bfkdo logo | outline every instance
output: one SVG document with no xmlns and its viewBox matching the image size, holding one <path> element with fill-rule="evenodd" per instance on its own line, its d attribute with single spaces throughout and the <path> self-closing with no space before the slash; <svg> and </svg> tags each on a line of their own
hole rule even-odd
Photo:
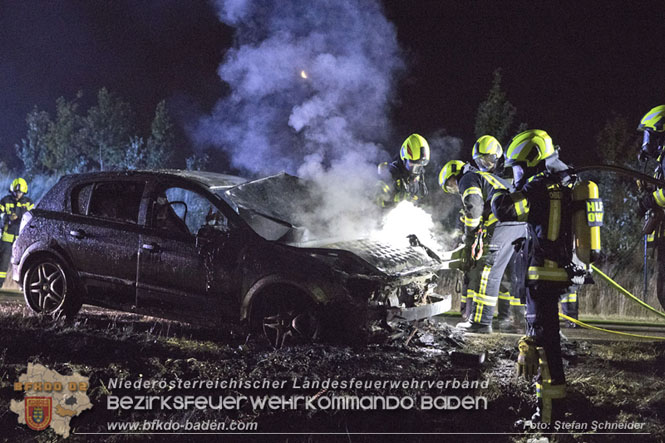
<svg viewBox="0 0 665 443">
<path fill-rule="evenodd" d="M 32 429 L 37 431 L 41 431 L 47 428 L 51 422 L 52 414 L 52 397 L 25 397 L 25 417 L 27 426 Z"/>
<path fill-rule="evenodd" d="M 14 385 L 14 392 L 22 392 L 24 396 L 22 400 L 11 399 L 10 410 L 18 415 L 18 424 L 23 424 L 35 431 L 43 431 L 50 428 L 57 434 L 65 438 L 69 437 L 71 420 L 93 406 L 87 395 L 89 387 L 89 379 L 76 372 L 71 375 L 63 375 L 40 364 L 28 363 L 27 370 Z"/>
</svg>

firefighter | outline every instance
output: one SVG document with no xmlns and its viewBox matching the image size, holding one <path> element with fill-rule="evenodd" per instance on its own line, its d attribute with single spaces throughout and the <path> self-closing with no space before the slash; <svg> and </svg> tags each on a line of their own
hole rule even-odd
<svg viewBox="0 0 665 443">
<path fill-rule="evenodd" d="M 417 134 L 411 134 L 403 143 L 397 156 L 390 162 L 379 163 L 378 169 L 380 180 L 380 186 L 379 195 L 377 199 L 380 206 L 385 207 L 390 207 L 402 201 L 421 202 L 429 195 L 424 176 L 424 168 L 429 163 L 430 155 L 430 148 L 425 138 Z"/>
<path fill-rule="evenodd" d="M 34 205 L 29 197 L 27 197 L 28 187 L 27 183 L 24 179 L 19 177 L 12 181 L 9 188 L 10 193 L 0 200 L 0 214 L 2 218 L 2 236 L 0 244 L 0 288 L 7 276 L 7 272 L 12 252 L 12 246 L 15 238 L 18 234 L 21 220 L 24 213 L 32 209 Z"/>
<path fill-rule="evenodd" d="M 464 246 L 462 260 L 463 264 L 462 271 L 468 272 L 468 285 L 466 295 L 466 316 L 467 320 L 456 325 L 468 332 L 483 333 L 487 334 L 492 332 L 492 318 L 499 294 L 502 279 L 513 252 L 513 241 L 523 235 L 524 226 L 515 228 L 519 223 L 510 223 L 505 226 L 498 226 L 496 217 L 491 213 L 491 200 L 495 192 L 500 189 L 507 190 L 509 184 L 489 172 L 481 171 L 459 160 L 452 160 L 445 164 L 439 175 L 439 183 L 445 192 L 461 194 L 464 214 Z M 509 291 L 504 287 L 503 292 Z"/>
<path fill-rule="evenodd" d="M 560 296 L 561 308 L 561 312 L 565 315 L 572 318 L 577 320 L 579 315 L 578 292 L 580 286 L 573 284 Z M 569 321 L 565 321 L 563 325 L 567 328 L 578 328 L 578 325 Z"/>
<path fill-rule="evenodd" d="M 478 168 L 482 171 L 489 172 L 494 174 L 508 182 L 513 178 L 504 171 L 503 162 L 503 150 L 501 145 L 497 139 L 489 135 L 482 135 L 475 143 L 472 150 L 472 156 Z M 509 331 L 514 329 L 514 324 L 523 325 L 524 311 L 524 305 L 519 298 L 511 294 L 509 289 L 510 285 L 507 281 L 507 276 L 512 274 L 512 259 L 508 265 L 508 273 L 503 275 L 504 281 L 498 296 L 498 307 L 497 324 L 500 330 L 504 330 Z M 514 293 L 519 293 L 518 289 Z"/>
<path fill-rule="evenodd" d="M 665 227 L 663 209 L 665 205 L 665 189 L 659 188 L 640 197 L 640 214 L 648 214 L 645 229 L 647 235 L 648 244 L 656 250 L 657 280 L 656 292 L 661 306 L 665 307 Z M 639 155 L 639 160 L 645 162 L 651 159 L 656 160 L 658 164 L 654 173 L 655 178 L 662 180 L 665 176 L 665 156 L 663 150 L 665 143 L 665 104 L 653 108 L 643 117 L 637 129 L 643 132 L 643 143 Z"/>
<path fill-rule="evenodd" d="M 543 130 L 527 130 L 516 135 L 511 141 L 506 153 L 506 167 L 512 167 L 515 183 L 515 193 L 500 188 L 495 194 L 492 203 L 493 214 L 501 221 L 526 221 L 528 234 L 517 253 L 516 274 L 523 275 L 526 282 L 526 304 L 527 334 L 519 340 L 518 374 L 529 379 L 538 372 L 537 391 L 538 409 L 532 420 L 548 423 L 563 417 L 566 385 L 561 355 L 558 304 L 560 297 L 566 294 L 570 285 L 583 283 L 585 270 L 577 264 L 573 250 L 573 191 L 572 187 L 575 177 L 569 173 L 569 167 L 561 161 L 549 135 Z"/>
</svg>

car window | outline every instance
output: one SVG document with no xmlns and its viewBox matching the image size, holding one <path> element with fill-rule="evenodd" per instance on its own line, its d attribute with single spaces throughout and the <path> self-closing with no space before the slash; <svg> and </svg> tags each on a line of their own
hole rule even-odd
<svg viewBox="0 0 665 443">
<path fill-rule="evenodd" d="M 94 184 L 95 183 L 89 183 L 87 184 L 79 185 L 72 191 L 71 196 L 71 200 L 72 214 L 87 215 L 90 198 Z"/>
<path fill-rule="evenodd" d="M 171 187 L 166 189 L 158 195 L 156 203 L 157 208 L 154 212 L 154 225 L 159 228 L 164 229 L 173 229 L 180 230 L 178 223 L 184 230 L 185 226 L 189 234 L 196 235 L 202 227 L 206 225 L 213 226 L 219 229 L 226 229 L 228 225 L 226 217 L 222 215 L 210 200 L 205 196 L 193 191 L 184 188 L 176 187 Z M 178 218 L 177 223 L 173 218 L 173 214 Z"/>
<path fill-rule="evenodd" d="M 93 188 L 88 210 L 88 215 L 93 216 L 126 222 L 137 223 L 139 211 L 144 185 L 146 184 L 137 182 L 126 182 L 101 182 L 96 184 Z"/>
</svg>

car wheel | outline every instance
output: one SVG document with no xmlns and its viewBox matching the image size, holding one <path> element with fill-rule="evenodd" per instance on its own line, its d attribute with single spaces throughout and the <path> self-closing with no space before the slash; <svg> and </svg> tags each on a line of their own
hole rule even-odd
<svg viewBox="0 0 665 443">
<path fill-rule="evenodd" d="M 76 314 L 82 305 L 75 291 L 74 283 L 63 265 L 55 259 L 48 257 L 43 257 L 30 264 L 23 279 L 23 292 L 27 305 L 36 313 L 57 318 L 61 316 L 72 316 Z"/>
<path fill-rule="evenodd" d="M 302 297 L 283 295 L 274 295 L 263 299 L 260 322 L 263 334 L 272 347 L 278 349 L 287 345 L 308 342 L 317 338 L 319 334 L 320 324 L 317 317 L 314 303 Z"/>
</svg>

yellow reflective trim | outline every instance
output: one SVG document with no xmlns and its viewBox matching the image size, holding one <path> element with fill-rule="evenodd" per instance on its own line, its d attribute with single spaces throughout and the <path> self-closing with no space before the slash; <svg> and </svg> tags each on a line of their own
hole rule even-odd
<svg viewBox="0 0 665 443">
<path fill-rule="evenodd" d="M 512 297 L 514 298 L 511 298 L 510 303 L 511 306 L 526 306 L 524 302 L 523 304 L 519 298 Z"/>
<path fill-rule="evenodd" d="M 525 221 L 528 219 L 529 207 L 529 203 L 522 192 L 516 192 L 510 194 L 511 198 L 514 203 L 514 209 L 518 219 L 518 221 Z"/>
<path fill-rule="evenodd" d="M 480 223 L 481 222 L 481 218 L 477 218 L 471 219 L 466 217 L 465 216 L 464 221 L 465 226 L 474 227 L 478 226 Z"/>
<path fill-rule="evenodd" d="M 554 268 L 558 267 L 558 264 L 554 261 L 547 259 L 545 259 L 544 262 L 544 267 L 549 268 Z"/>
<path fill-rule="evenodd" d="M 659 189 L 653 192 L 653 197 L 658 206 L 663 207 L 665 207 L 665 196 L 664 191 L 663 189 Z"/>
<path fill-rule="evenodd" d="M 507 189 L 498 179 L 491 174 L 486 172 L 480 171 L 478 173 L 487 180 L 488 183 L 495 189 Z"/>
<path fill-rule="evenodd" d="M 512 298 L 509 292 L 500 292 L 498 298 L 502 300 L 511 300 Z"/>
<path fill-rule="evenodd" d="M 480 195 L 482 198 L 482 192 L 480 188 L 478 187 L 470 187 L 466 189 L 462 195 L 462 199 L 466 198 L 469 195 Z"/>
<path fill-rule="evenodd" d="M 474 302 L 479 305 L 495 307 L 497 299 L 493 297 L 489 297 L 488 299 L 478 299 L 474 298 Z M 478 323 L 481 320 L 477 320 Z"/>
<path fill-rule="evenodd" d="M 5 279 L 7 275 L 7 273 L 5 272 L 0 272 L 0 278 Z"/>
<path fill-rule="evenodd" d="M 479 289 L 479 292 L 484 298 L 487 290 L 488 278 L 491 271 L 492 267 L 488 265 L 485 265 L 482 272 L 481 277 Z"/>
<path fill-rule="evenodd" d="M 531 267 L 529 267 L 528 272 L 528 280 L 533 280 L 561 281 L 564 282 L 569 280 L 568 273 L 564 269 L 560 268 Z"/>
<path fill-rule="evenodd" d="M 499 221 L 493 213 L 490 213 L 487 220 L 483 224 L 487 227 L 492 225 L 497 222 Z"/>
<path fill-rule="evenodd" d="M 4 205 L 0 204 L 0 212 L 5 212 L 5 208 Z"/>
<path fill-rule="evenodd" d="M 474 316 L 474 322 L 479 324 L 482 319 L 482 313 L 484 305 L 481 303 L 477 302 L 474 297 L 474 301 L 476 301 L 476 308 Z"/>
<path fill-rule="evenodd" d="M 562 303 L 572 303 L 577 302 L 577 294 L 575 293 L 570 293 L 563 297 L 561 300 Z"/>
<path fill-rule="evenodd" d="M 554 199 L 550 198 L 549 219 L 548 224 L 548 228 L 547 239 L 551 241 L 557 240 L 559 235 L 560 230 L 561 218 L 561 199 Z"/>
<path fill-rule="evenodd" d="M 9 233 L 5 231 L 3 231 L 1 239 L 1 241 L 12 243 L 14 241 L 15 235 Z"/>
</svg>

